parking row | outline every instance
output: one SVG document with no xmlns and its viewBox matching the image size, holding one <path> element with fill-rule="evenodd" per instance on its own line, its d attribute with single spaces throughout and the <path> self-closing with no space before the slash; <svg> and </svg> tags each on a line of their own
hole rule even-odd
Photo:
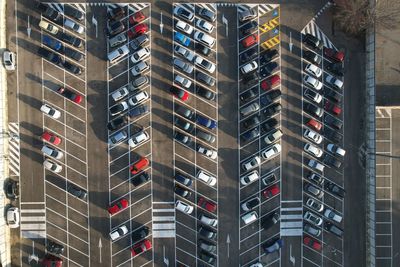
<svg viewBox="0 0 400 267">
<path fill-rule="evenodd" d="M 217 71 L 216 18 L 217 10 L 215 4 L 175 4 L 173 6 L 173 84 L 169 89 L 173 97 L 174 164 L 176 223 L 176 261 L 184 266 L 209 265 L 214 266 L 217 262 L 218 218 L 218 145 L 217 124 L 218 118 L 217 101 Z"/>
<path fill-rule="evenodd" d="M 268 5 L 269 9 L 265 13 L 265 4 L 258 5 L 238 5 L 238 41 L 239 53 L 238 57 L 239 117 L 238 125 L 239 129 L 240 189 L 239 195 L 240 203 L 240 227 L 239 231 L 240 266 L 259 266 L 279 260 L 279 249 L 282 244 L 279 231 L 280 209 L 281 146 L 280 139 L 283 134 L 280 128 L 281 115 L 280 90 L 280 47 L 279 42 L 267 47 L 263 45 L 273 37 L 279 38 L 279 6 Z M 268 30 L 265 25 L 272 23 Z"/>
</svg>

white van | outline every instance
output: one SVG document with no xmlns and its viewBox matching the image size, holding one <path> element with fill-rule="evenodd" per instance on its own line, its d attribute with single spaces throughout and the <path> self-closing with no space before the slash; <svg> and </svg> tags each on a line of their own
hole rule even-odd
<svg viewBox="0 0 400 267">
<path fill-rule="evenodd" d="M 246 225 L 251 223 L 257 220 L 258 219 L 258 215 L 256 211 L 252 211 L 252 212 L 246 214 L 241 217 L 241 218 L 245 224 Z"/>
<path fill-rule="evenodd" d="M 124 45 L 113 51 L 108 54 L 108 59 L 111 64 L 114 63 L 123 57 L 129 54 L 129 49 L 127 45 Z"/>
</svg>

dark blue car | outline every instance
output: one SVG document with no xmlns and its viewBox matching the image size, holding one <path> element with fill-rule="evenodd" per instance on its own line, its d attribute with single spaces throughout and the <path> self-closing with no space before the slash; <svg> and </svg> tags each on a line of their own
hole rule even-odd
<svg viewBox="0 0 400 267">
<path fill-rule="evenodd" d="M 197 123 L 201 125 L 210 129 L 215 129 L 217 127 L 217 123 L 213 120 L 207 118 L 201 115 L 197 115 L 196 120 Z"/>
<path fill-rule="evenodd" d="M 174 38 L 175 41 L 187 47 L 188 47 L 190 43 L 190 39 L 186 36 L 183 34 L 179 32 L 176 32 Z"/>
<path fill-rule="evenodd" d="M 50 37 L 51 36 L 45 35 L 43 37 L 43 43 L 47 46 L 57 51 L 60 51 L 62 48 L 62 43 L 55 39 Z"/>
</svg>

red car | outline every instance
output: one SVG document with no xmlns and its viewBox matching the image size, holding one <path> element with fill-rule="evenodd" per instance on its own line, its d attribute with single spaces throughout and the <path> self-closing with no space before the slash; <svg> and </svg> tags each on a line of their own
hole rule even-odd
<svg viewBox="0 0 400 267">
<path fill-rule="evenodd" d="M 139 35 L 146 33 L 148 31 L 148 27 L 147 24 L 139 24 L 131 28 L 127 33 L 129 38 L 133 38 Z"/>
<path fill-rule="evenodd" d="M 128 207 L 129 201 L 125 199 L 121 199 L 113 205 L 111 205 L 108 209 L 109 214 L 112 215 L 117 213 Z"/>
<path fill-rule="evenodd" d="M 251 46 L 257 43 L 258 43 L 259 39 L 258 35 L 257 34 L 253 34 L 247 37 L 243 40 L 242 39 L 242 44 L 244 48 L 250 47 Z"/>
<path fill-rule="evenodd" d="M 308 246 L 318 251 L 321 251 L 322 246 L 321 243 L 314 239 L 310 237 L 306 236 L 305 236 L 303 240 L 303 243 Z"/>
<path fill-rule="evenodd" d="M 319 122 L 313 119 L 309 119 L 307 123 L 305 124 L 308 126 L 313 129 L 317 131 L 320 131 L 322 127 L 322 124 Z"/>
<path fill-rule="evenodd" d="M 278 185 L 276 184 L 273 185 L 264 190 L 263 193 L 264 197 L 267 198 L 267 199 L 272 197 L 280 193 L 280 189 Z"/>
<path fill-rule="evenodd" d="M 130 17 L 129 18 L 129 23 L 132 25 L 138 24 L 139 23 L 145 19 L 146 18 L 144 14 L 140 11 L 137 12 Z"/>
<path fill-rule="evenodd" d="M 132 256 L 135 256 L 140 254 L 151 249 L 152 248 L 152 244 L 150 240 L 146 239 L 142 241 L 141 241 L 134 245 L 131 249 Z"/>
<path fill-rule="evenodd" d="M 57 91 L 60 94 L 74 102 L 78 104 L 82 102 L 82 96 L 78 94 L 77 94 L 70 90 L 65 88 L 60 87 Z"/>
<path fill-rule="evenodd" d="M 43 132 L 43 133 L 41 137 L 42 139 L 43 140 L 55 145 L 59 145 L 61 142 L 62 141 L 61 138 L 60 138 L 52 133 L 51 133 L 47 131 Z"/>
<path fill-rule="evenodd" d="M 149 160 L 147 158 L 143 157 L 142 158 L 133 164 L 130 168 L 131 173 L 134 175 L 138 173 L 143 169 L 149 165 Z"/>
<path fill-rule="evenodd" d="M 270 90 L 272 87 L 280 83 L 280 76 L 277 74 L 275 74 L 266 79 L 261 82 L 261 88 L 266 91 Z"/>
<path fill-rule="evenodd" d="M 325 110 L 330 112 L 337 116 L 339 116 L 341 114 L 342 110 L 340 107 L 331 102 L 326 100 L 325 103 L 324 108 Z"/>
<path fill-rule="evenodd" d="M 323 52 L 325 57 L 333 61 L 337 62 L 341 62 L 343 61 L 345 56 L 344 52 L 340 51 L 337 51 L 331 48 L 324 47 Z"/>
<path fill-rule="evenodd" d="M 187 101 L 189 97 L 189 94 L 184 90 L 180 88 L 173 86 L 171 86 L 170 91 L 174 96 L 182 100 L 183 101 Z"/>
<path fill-rule="evenodd" d="M 198 206 L 199 206 L 205 209 L 210 212 L 215 212 L 217 207 L 217 205 L 209 201 L 202 197 L 200 197 L 198 201 Z"/>
<path fill-rule="evenodd" d="M 50 254 L 46 254 L 42 261 L 42 266 L 49 267 L 60 267 L 62 266 L 63 260 L 60 258 Z"/>
</svg>

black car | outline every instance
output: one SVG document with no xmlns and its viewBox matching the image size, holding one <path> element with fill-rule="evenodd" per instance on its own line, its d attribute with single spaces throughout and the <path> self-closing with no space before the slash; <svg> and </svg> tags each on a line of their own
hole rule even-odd
<svg viewBox="0 0 400 267">
<path fill-rule="evenodd" d="M 84 18 L 84 13 L 79 10 L 71 6 L 72 5 L 65 4 L 64 7 L 64 15 L 66 15 L 70 17 L 74 18 L 80 21 L 82 21 Z"/>
<path fill-rule="evenodd" d="M 274 70 L 278 67 L 278 63 L 276 62 L 270 62 L 264 65 L 264 66 L 260 68 L 260 73 L 261 77 L 266 77 L 271 75 Z"/>
<path fill-rule="evenodd" d="M 249 118 L 242 122 L 243 127 L 246 129 L 252 128 L 259 124 L 260 122 L 260 117 L 258 115 L 254 115 L 256 116 L 253 116 Z"/>
<path fill-rule="evenodd" d="M 322 60 L 322 58 L 315 53 L 310 50 L 307 50 L 303 52 L 303 57 L 309 61 L 313 64 L 319 66 L 321 64 Z"/>
<path fill-rule="evenodd" d="M 122 22 L 118 21 L 114 21 L 116 22 L 112 22 L 108 23 L 106 30 L 106 33 L 108 37 L 111 37 L 116 35 L 124 31 L 125 27 L 125 26 Z"/>
<path fill-rule="evenodd" d="M 43 16 L 47 18 L 56 22 L 60 22 L 59 20 L 61 19 L 62 15 L 57 11 L 52 8 L 49 7 L 46 11 L 42 13 Z"/>
<path fill-rule="evenodd" d="M 35 6 L 41 13 L 45 12 L 46 10 L 50 8 L 47 4 L 42 3 L 38 1 L 36 1 Z"/>
<path fill-rule="evenodd" d="M 278 90 L 274 90 L 270 91 L 266 94 L 261 97 L 260 100 L 260 101 L 263 106 L 267 106 L 276 100 L 280 98 L 281 94 L 281 92 L 278 88 Z"/>
<path fill-rule="evenodd" d="M 343 235 L 343 230 L 334 224 L 330 222 L 325 221 L 324 224 L 324 229 L 341 238 Z"/>
<path fill-rule="evenodd" d="M 71 35 L 64 32 L 61 32 L 59 36 L 61 40 L 75 47 L 79 48 L 83 46 L 83 40 L 80 39 L 76 37 Z"/>
<path fill-rule="evenodd" d="M 307 179 L 315 183 L 320 186 L 323 184 L 324 180 L 322 176 L 318 174 L 313 172 L 309 172 L 307 175 Z"/>
<path fill-rule="evenodd" d="M 241 135 L 241 138 L 242 142 L 248 142 L 252 141 L 258 137 L 260 136 L 260 132 L 258 128 L 259 127 L 257 127 L 253 129 L 248 131 L 245 133 Z"/>
<path fill-rule="evenodd" d="M 188 119 L 193 121 L 195 117 L 195 113 L 191 110 L 183 106 L 179 106 L 175 111 L 180 115 Z"/>
<path fill-rule="evenodd" d="M 58 65 L 62 64 L 62 60 L 60 56 L 42 47 L 38 49 L 38 54 L 47 60 L 54 63 Z"/>
<path fill-rule="evenodd" d="M 245 36 L 249 34 L 253 31 L 257 29 L 258 25 L 258 23 L 254 20 L 253 20 L 240 27 L 240 31 L 243 36 Z"/>
<path fill-rule="evenodd" d="M 252 88 L 248 90 L 241 94 L 239 98 L 240 98 L 240 100 L 244 102 L 245 103 L 246 103 L 258 96 L 258 90 L 255 86 L 254 88 Z"/>
<path fill-rule="evenodd" d="M 149 112 L 149 109 L 147 105 L 139 105 L 141 106 L 137 106 L 130 110 L 128 114 L 131 117 L 137 117 L 143 114 L 147 114 L 145 113 Z"/>
<path fill-rule="evenodd" d="M 262 128 L 264 132 L 268 132 L 275 128 L 278 124 L 278 122 L 275 118 L 271 118 L 273 119 L 270 119 L 265 122 L 261 125 L 261 129 Z"/>
<path fill-rule="evenodd" d="M 82 61 L 84 59 L 84 55 L 81 53 L 75 50 L 68 47 L 63 47 L 64 53 L 64 55 L 68 57 L 77 61 Z"/>
<path fill-rule="evenodd" d="M 276 173 L 272 173 L 261 179 L 263 185 L 267 187 L 271 185 L 277 181 L 278 181 L 278 179 L 276 175 L 274 174 Z"/>
<path fill-rule="evenodd" d="M 344 198 L 345 194 L 345 190 L 342 188 L 338 186 L 332 182 L 328 181 L 326 181 L 324 185 L 324 189 L 329 192 L 341 198 Z"/>
<path fill-rule="evenodd" d="M 65 69 L 74 74 L 77 74 L 78 75 L 82 73 L 82 69 L 78 66 L 77 66 L 74 64 L 67 61 L 64 61 L 62 64 Z"/>
<path fill-rule="evenodd" d="M 344 76 L 344 69 L 342 63 L 329 63 L 325 66 L 324 66 L 326 70 L 327 70 L 333 74 L 339 76 Z"/>
<path fill-rule="evenodd" d="M 206 227 L 202 226 L 201 226 L 198 231 L 199 235 L 207 239 L 215 241 L 217 234 L 216 232 Z"/>
<path fill-rule="evenodd" d="M 334 142 L 335 143 L 339 143 L 342 139 L 343 137 L 339 132 L 328 127 L 325 127 L 323 131 L 324 131 L 324 136 L 328 139 Z"/>
<path fill-rule="evenodd" d="M 280 103 L 275 103 L 271 105 L 263 110 L 263 114 L 268 117 L 272 116 L 280 111 L 281 111 L 282 107 Z"/>
<path fill-rule="evenodd" d="M 146 237 L 149 233 L 149 228 L 146 226 L 144 226 L 139 229 L 134 231 L 131 236 L 132 240 L 132 244 L 134 244 Z"/>
<path fill-rule="evenodd" d="M 264 229 L 267 230 L 280 221 L 280 215 L 278 211 L 276 212 L 274 212 L 269 215 L 268 215 L 262 220 L 261 224 Z"/>
<path fill-rule="evenodd" d="M 140 186 L 140 185 L 145 183 L 150 180 L 150 177 L 148 173 L 146 172 L 141 172 L 140 174 L 135 176 L 136 177 L 133 177 L 131 181 L 134 186 L 136 187 Z"/>
<path fill-rule="evenodd" d="M 196 79 L 197 81 L 207 85 L 210 86 L 214 86 L 216 82 L 214 78 L 211 76 L 202 72 L 199 72 L 199 70 L 196 74 Z"/>
<path fill-rule="evenodd" d="M 216 18 L 216 13 L 206 8 L 201 8 L 198 13 L 199 16 L 209 21 L 210 22 L 214 22 Z"/>
<path fill-rule="evenodd" d="M 209 264 L 210 265 L 214 266 L 216 259 L 214 256 L 204 251 L 200 251 L 199 256 L 200 259 L 205 262 Z"/>
<path fill-rule="evenodd" d="M 303 42 L 310 47 L 314 49 L 318 49 L 318 50 L 322 49 L 323 45 L 322 41 L 316 37 L 310 34 L 305 34 L 303 38 Z"/>
<path fill-rule="evenodd" d="M 244 75 L 242 80 L 244 84 L 249 84 L 251 82 L 257 82 L 259 81 L 259 77 L 257 73 L 258 72 L 251 72 L 251 73 Z"/>
<path fill-rule="evenodd" d="M 174 190 L 176 194 L 184 198 L 188 198 L 191 196 L 192 192 L 178 185 L 176 185 Z"/>
<path fill-rule="evenodd" d="M 323 115 L 323 109 L 316 106 L 310 103 L 305 101 L 303 104 L 303 107 L 304 111 L 308 113 L 313 116 L 321 118 Z"/>
<path fill-rule="evenodd" d="M 213 244 L 210 242 L 200 239 L 199 238 L 198 246 L 204 251 L 215 254 L 217 253 L 217 247 Z"/>
<path fill-rule="evenodd" d="M 268 49 L 261 55 L 260 56 L 260 64 L 261 66 L 269 62 L 273 59 L 279 55 L 279 53 L 277 49 L 271 49 L 273 50 Z"/>
<path fill-rule="evenodd" d="M 192 141 L 191 137 L 188 136 L 182 133 L 178 132 L 176 132 L 174 136 L 175 139 L 180 142 L 186 145 L 190 145 L 192 142 Z"/>
<path fill-rule="evenodd" d="M 213 91 L 208 90 L 203 87 L 199 85 L 196 86 L 196 91 L 198 95 L 208 100 L 212 100 L 211 101 L 215 99 L 215 93 L 211 92 Z"/>
<path fill-rule="evenodd" d="M 330 167 L 337 168 L 335 169 L 340 169 L 340 168 L 342 164 L 342 162 L 335 158 L 335 157 L 328 154 L 324 156 L 323 163 Z"/>
<path fill-rule="evenodd" d="M 107 18 L 110 20 L 119 20 L 123 18 L 125 14 L 125 11 L 123 7 L 119 6 L 117 6 L 117 7 L 109 9 L 107 13 Z"/>
<path fill-rule="evenodd" d="M 70 193 L 74 196 L 83 200 L 85 200 L 87 196 L 87 192 L 86 191 L 75 186 L 71 184 L 70 184 L 67 189 L 69 193 Z"/>
<path fill-rule="evenodd" d="M 249 211 L 256 207 L 260 204 L 260 198 L 258 197 L 254 197 L 250 199 L 245 201 L 241 204 L 241 208 L 245 211 Z M 251 181 L 245 181 L 249 183 Z"/>
<path fill-rule="evenodd" d="M 111 131 L 113 131 L 117 130 L 121 128 L 127 124 L 128 120 L 127 116 L 121 116 L 111 121 L 107 124 L 107 129 Z"/>
<path fill-rule="evenodd" d="M 185 131 L 189 133 L 193 132 L 194 126 L 192 123 L 190 123 L 183 119 L 176 116 L 174 122 L 175 126 L 176 126 Z"/>
<path fill-rule="evenodd" d="M 204 56 L 208 56 L 210 54 L 211 50 L 211 49 L 207 47 L 200 43 L 196 42 L 195 46 L 195 50 L 200 53 L 204 55 Z"/>
<path fill-rule="evenodd" d="M 327 114 L 324 119 L 324 122 L 330 126 L 336 129 L 340 130 L 342 128 L 343 124 L 341 121 L 332 116 Z"/>
<path fill-rule="evenodd" d="M 240 54 L 239 58 L 241 63 L 245 63 L 245 62 L 249 61 L 255 57 L 256 57 L 258 52 L 257 47 L 253 47 Z"/>
<path fill-rule="evenodd" d="M 334 90 L 330 89 L 326 87 L 324 89 L 324 96 L 329 99 L 337 103 L 340 103 L 342 100 L 342 96 Z"/>
<path fill-rule="evenodd" d="M 189 178 L 179 173 L 176 173 L 175 176 L 175 180 L 180 183 L 188 187 L 190 187 L 192 184 L 192 179 Z"/>
<path fill-rule="evenodd" d="M 54 254 L 59 255 L 63 254 L 64 250 L 64 246 L 60 244 L 56 243 L 52 241 L 48 241 L 46 246 L 47 252 Z"/>
<path fill-rule="evenodd" d="M 19 182 L 10 179 L 6 182 L 5 187 L 5 191 L 7 198 L 11 199 L 13 200 L 18 198 L 19 196 Z"/>
</svg>

